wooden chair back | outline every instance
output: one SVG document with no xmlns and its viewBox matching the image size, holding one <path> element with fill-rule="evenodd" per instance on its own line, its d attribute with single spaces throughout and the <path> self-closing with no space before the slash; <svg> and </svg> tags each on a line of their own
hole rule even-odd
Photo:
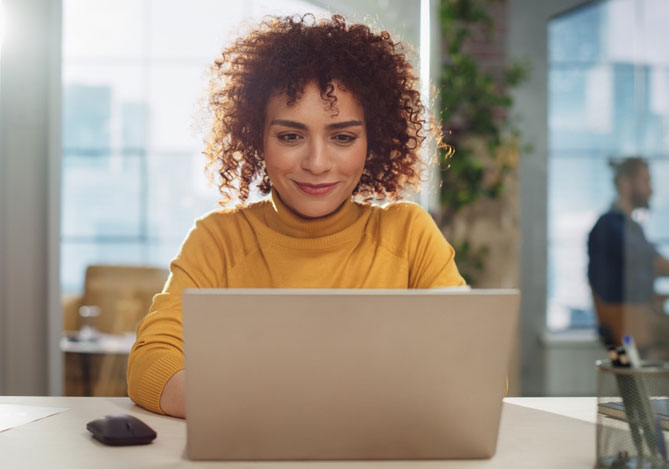
<svg viewBox="0 0 669 469">
<path fill-rule="evenodd" d="M 130 331 L 134 332 L 139 322 L 149 310 L 154 295 L 161 292 L 168 275 L 167 270 L 161 268 L 141 266 L 107 265 L 90 265 L 86 270 L 82 305 L 98 306 L 100 314 L 90 322 L 101 332 L 110 333 L 120 333 Z"/>
</svg>

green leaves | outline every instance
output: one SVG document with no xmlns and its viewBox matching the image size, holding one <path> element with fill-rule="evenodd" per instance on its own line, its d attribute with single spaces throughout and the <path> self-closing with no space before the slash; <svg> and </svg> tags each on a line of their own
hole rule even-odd
<svg viewBox="0 0 669 469">
<path fill-rule="evenodd" d="M 456 155 L 458 156 L 442 162 L 442 184 L 448 184 L 448 188 L 446 191 L 442 186 L 442 203 L 454 211 L 456 211 L 462 207 L 476 201 L 481 194 L 479 188 L 482 184 L 484 168 L 480 162 L 471 157 L 471 150 L 462 147 L 461 152 Z"/>
<path fill-rule="evenodd" d="M 492 29 L 493 23 L 492 18 L 487 14 L 486 4 L 493 3 L 489 0 L 484 2 L 473 0 L 442 0 L 440 7 L 440 16 L 443 27 L 448 27 L 454 23 L 459 22 L 464 22 L 470 24 L 479 24 Z"/>
<path fill-rule="evenodd" d="M 510 90 L 528 79 L 529 67 L 526 63 L 515 62 L 510 64 L 504 62 L 504 48 L 494 41 L 504 40 L 497 29 L 491 12 L 504 10 L 506 0 L 441 0 L 440 13 L 443 51 L 447 55 L 443 58 L 439 85 L 441 104 L 440 113 L 447 143 L 454 148 L 455 154 L 449 157 L 443 150 L 440 156 L 441 166 L 441 198 L 444 220 L 452 220 L 456 213 L 484 198 L 498 198 L 504 191 L 504 182 L 509 171 L 517 165 L 518 156 L 526 147 L 511 117 L 513 101 Z M 466 241 L 454 244 L 456 251 L 456 264 L 470 285 L 483 270 L 490 249 L 486 244 L 475 249 Z"/>
<path fill-rule="evenodd" d="M 512 126 L 508 116 L 513 103 L 510 90 L 527 79 L 528 73 L 527 65 L 519 63 L 484 68 L 471 50 L 488 46 L 494 51 L 492 40 L 495 24 L 490 12 L 494 4 L 503 4 L 503 0 L 442 0 L 440 6 L 441 30 L 447 56 L 443 62 L 439 86 L 441 103 L 441 116 L 444 127 L 451 135 L 447 142 L 455 148 L 455 155 L 447 162 L 443 160 L 441 200 L 446 211 L 456 211 L 482 197 L 497 197 L 503 189 L 502 181 L 485 184 L 483 158 L 496 159 L 500 150 L 511 137 L 517 141 L 517 131 Z M 468 143 L 473 139 L 481 140 L 488 155 L 481 155 L 481 148 L 474 148 Z M 499 166 L 497 170 L 509 170 Z"/>
<path fill-rule="evenodd" d="M 485 260 L 489 253 L 489 247 L 485 245 L 474 249 L 468 241 L 463 241 L 463 242 L 455 245 L 454 248 L 456 252 L 455 261 L 461 274 L 469 286 L 471 285 L 475 279 L 477 275 L 483 272 L 485 265 Z"/>
</svg>

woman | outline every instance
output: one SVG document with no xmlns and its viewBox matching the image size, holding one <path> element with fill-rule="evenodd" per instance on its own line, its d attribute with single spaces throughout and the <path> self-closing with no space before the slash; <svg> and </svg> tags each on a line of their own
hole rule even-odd
<svg viewBox="0 0 669 469">
<path fill-rule="evenodd" d="M 376 35 L 365 25 L 349 25 L 340 15 L 319 23 L 309 16 L 270 19 L 262 23 L 254 32 L 225 49 L 212 68 L 210 104 L 214 119 L 206 150 L 209 170 L 218 177 L 223 204 L 239 200 L 237 208 L 214 211 L 197 221 L 170 267 L 171 273 L 163 292 L 155 297 L 152 308 L 139 327 L 137 340 L 129 357 L 128 388 L 132 401 L 152 411 L 181 417 L 185 415 L 181 297 L 183 288 L 424 288 L 465 285 L 453 261 L 454 252 L 428 214 L 414 203 L 392 203 L 383 208 L 358 201 L 373 199 L 395 200 L 420 181 L 419 148 L 424 139 L 425 111 L 415 87 L 416 80 L 401 47 L 385 32 Z M 246 204 L 252 185 L 271 197 L 259 203 Z"/>
</svg>

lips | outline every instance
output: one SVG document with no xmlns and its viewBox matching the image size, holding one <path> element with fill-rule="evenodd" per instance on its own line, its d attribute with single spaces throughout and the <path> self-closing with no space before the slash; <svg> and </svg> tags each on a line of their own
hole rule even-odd
<svg viewBox="0 0 669 469">
<path fill-rule="evenodd" d="M 327 194 L 334 189 L 337 183 L 329 183 L 315 184 L 305 183 L 294 181 L 297 187 L 303 192 L 309 195 L 314 195 L 314 196 Z"/>
</svg>

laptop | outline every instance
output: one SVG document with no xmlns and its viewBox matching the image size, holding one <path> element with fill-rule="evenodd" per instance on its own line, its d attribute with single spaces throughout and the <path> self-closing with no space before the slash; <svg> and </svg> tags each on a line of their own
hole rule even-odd
<svg viewBox="0 0 669 469">
<path fill-rule="evenodd" d="M 186 378 L 187 456 L 194 460 L 327 460 L 491 458 L 495 452 L 510 354 L 517 327 L 519 296 L 516 290 L 466 290 L 457 289 L 399 290 L 187 289 L 182 296 Z"/>
</svg>

